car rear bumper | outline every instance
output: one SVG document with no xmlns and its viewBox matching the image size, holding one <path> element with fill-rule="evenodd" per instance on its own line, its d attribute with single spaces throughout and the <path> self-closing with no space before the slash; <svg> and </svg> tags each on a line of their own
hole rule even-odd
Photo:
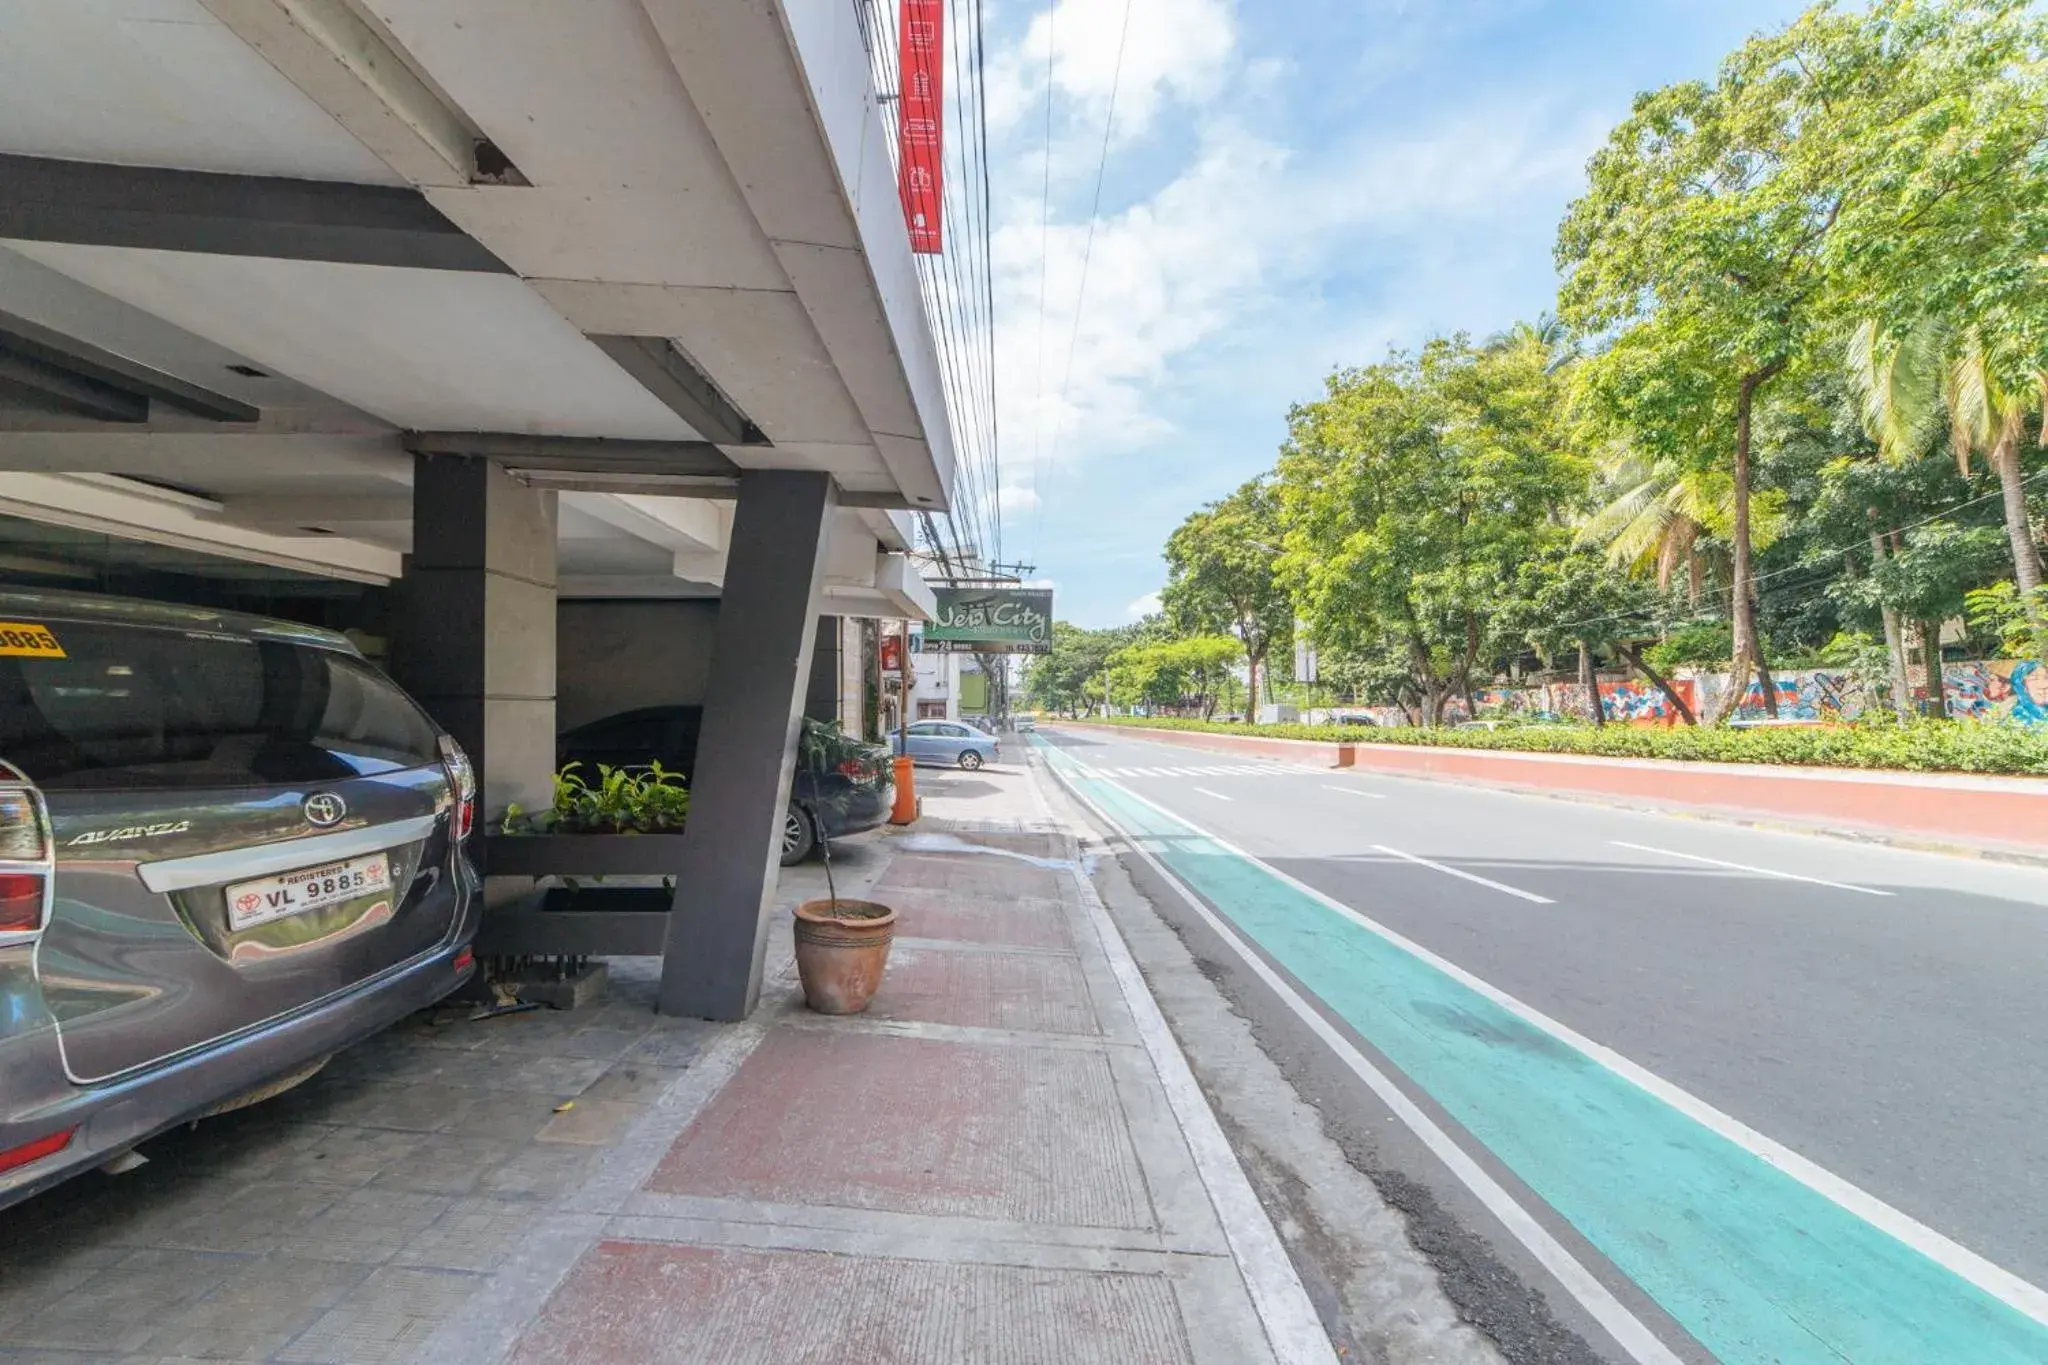
<svg viewBox="0 0 2048 1365">
<path fill-rule="evenodd" d="M 475 973 L 474 961 L 465 959 L 476 925 L 472 911 L 458 940 L 312 1008 L 129 1079 L 75 1090 L 59 1102 L 27 1114 L 0 1114 L 0 1151 L 70 1127 L 78 1130 L 63 1150 L 0 1175 L 0 1209 L 92 1167 L 166 1129 L 252 1091 L 313 1061 L 356 1043 L 446 996 Z"/>
<path fill-rule="evenodd" d="M 869 831 L 888 822 L 894 802 L 894 782 L 888 781 L 875 788 L 853 790 L 819 814 L 826 838 L 837 838 Z"/>
</svg>

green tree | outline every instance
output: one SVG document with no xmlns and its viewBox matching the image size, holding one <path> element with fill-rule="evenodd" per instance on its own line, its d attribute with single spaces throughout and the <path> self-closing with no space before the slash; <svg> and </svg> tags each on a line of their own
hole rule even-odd
<svg viewBox="0 0 2048 1365">
<path fill-rule="evenodd" d="M 1088 630 L 1063 621 L 1054 622 L 1050 653 L 1031 657 L 1026 666 L 1021 687 L 1032 707 L 1053 712 L 1079 710 L 1091 695 L 1099 695 L 1103 668 L 1110 655 L 1130 641 L 1131 629 Z"/>
<path fill-rule="evenodd" d="M 1178 632 L 1190 635 L 1236 634 L 1248 666 L 1248 690 L 1256 710 L 1262 668 L 1273 648 L 1288 646 L 1295 617 L 1291 601 L 1275 576 L 1281 534 L 1276 495 L 1264 480 L 1254 480 L 1192 515 L 1169 538 L 1164 553 L 1170 575 L 1161 595 L 1167 618 Z"/>
<path fill-rule="evenodd" d="M 1511 606 L 1505 611 L 1505 625 L 1519 633 L 1551 669 L 1560 658 L 1575 653 L 1580 683 L 1588 692 L 1588 717 L 1598 727 L 1607 721 L 1597 688 L 1597 654 L 1607 651 L 1661 690 L 1686 724 L 1697 722 L 1688 703 L 1654 664 L 1643 657 L 1640 640 L 1655 633 L 1662 606 L 1659 595 L 1616 569 L 1609 559 L 1586 550 L 1558 545 L 1518 566 Z"/>
<path fill-rule="evenodd" d="M 1139 641 L 1109 655 L 1106 666 L 1115 703 L 1122 705 L 1145 705 L 1177 708 L 1192 705 L 1206 719 L 1212 714 L 1232 666 L 1243 654 L 1241 643 L 1233 636 L 1209 635 L 1178 639 Z"/>
<path fill-rule="evenodd" d="M 1866 429 L 1888 460 L 1901 461 L 1922 458 L 1945 427 L 1958 470 L 1966 475 L 1979 454 L 1998 480 L 2007 546 L 2021 605 L 2035 637 L 2037 651 L 2048 648 L 2048 623 L 2038 607 L 2044 576 L 2027 504 L 2022 448 L 2030 427 L 2037 426 L 2048 389 L 2048 369 L 2018 374 L 2010 357 L 2001 360 L 1976 331 L 1958 334 L 1937 320 L 1923 317 L 1896 336 L 1868 320 L 1855 330 L 1847 347 L 1848 372 L 1859 397 Z"/>
<path fill-rule="evenodd" d="M 1849 366 L 1873 434 L 1888 459 L 1918 458 L 1945 426 L 1960 469 L 1980 455 L 1999 481 L 2009 552 L 2022 606 L 2037 599 L 2043 570 L 2028 511 L 2021 451 L 2048 389 L 2048 153 L 2048 16 L 2023 0 L 1881 0 L 1868 17 L 1874 77 L 1858 88 L 1837 131 L 1853 185 L 1830 243 L 1849 312 L 1863 319 L 1849 347 Z M 2048 643 L 2048 624 L 2036 610 L 2027 615 L 2039 646 Z"/>
<path fill-rule="evenodd" d="M 1496 344 L 1476 349 L 1461 337 L 1432 341 L 1416 354 L 1395 353 L 1381 364 L 1331 375 L 1324 399 L 1295 408 L 1275 481 L 1285 530 L 1283 576 L 1320 647 L 1345 655 L 1401 661 L 1405 678 L 1393 690 L 1413 697 L 1424 723 L 1439 724 L 1449 697 L 1471 693 L 1477 664 L 1494 659 L 1507 642 L 1500 623 L 1519 563 L 1566 536 L 1564 512 L 1584 491 L 1587 464 L 1572 451 L 1549 347 L 1537 336 L 1511 334 Z"/>
<path fill-rule="evenodd" d="M 1729 542 L 1735 680 L 1715 719 L 1727 718 L 1754 672 L 1774 713 L 1776 698 L 1756 627 L 1752 497 L 1755 407 L 1775 380 L 1810 357 L 1830 297 L 1828 242 L 1848 189 L 1834 139 L 1840 122 L 1832 101 L 1872 79 L 1869 39 L 1860 19 L 1821 6 L 1778 33 L 1755 37 L 1726 59 L 1712 82 L 1689 81 L 1644 94 L 1590 163 L 1588 192 L 1571 206 L 1560 231 L 1556 259 L 1565 276 L 1559 314 L 1580 333 L 1612 337 L 1608 346 L 1581 367 L 1584 392 L 1604 418 L 1651 460 L 1673 460 L 1686 469 L 1725 468 L 1731 482 Z"/>
</svg>

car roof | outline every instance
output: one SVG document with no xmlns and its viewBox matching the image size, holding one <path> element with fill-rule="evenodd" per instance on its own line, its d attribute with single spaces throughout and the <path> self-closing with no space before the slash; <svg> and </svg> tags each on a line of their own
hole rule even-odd
<svg viewBox="0 0 2048 1365">
<path fill-rule="evenodd" d="M 0 619 L 124 625 L 148 628 L 199 630 L 254 640 L 273 640 L 361 655 L 354 643 L 338 632 L 304 624 L 214 608 L 59 590 L 29 591 L 0 589 Z"/>
</svg>

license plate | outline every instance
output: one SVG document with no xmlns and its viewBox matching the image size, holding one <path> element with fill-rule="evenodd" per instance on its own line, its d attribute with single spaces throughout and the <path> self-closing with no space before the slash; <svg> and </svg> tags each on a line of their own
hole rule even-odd
<svg viewBox="0 0 2048 1365">
<path fill-rule="evenodd" d="M 225 891 L 231 929 L 236 931 L 390 889 L 390 872 L 387 854 L 373 856 L 349 859 L 231 885 Z"/>
</svg>

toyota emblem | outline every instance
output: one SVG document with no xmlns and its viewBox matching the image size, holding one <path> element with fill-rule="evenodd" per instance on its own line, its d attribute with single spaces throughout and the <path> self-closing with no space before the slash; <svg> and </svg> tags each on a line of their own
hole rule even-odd
<svg viewBox="0 0 2048 1365">
<path fill-rule="evenodd" d="M 324 792 L 307 797 L 303 806 L 304 814 L 309 823 L 317 827 L 329 827 L 339 823 L 347 815 L 347 806 L 343 799 L 336 794 Z"/>
</svg>

